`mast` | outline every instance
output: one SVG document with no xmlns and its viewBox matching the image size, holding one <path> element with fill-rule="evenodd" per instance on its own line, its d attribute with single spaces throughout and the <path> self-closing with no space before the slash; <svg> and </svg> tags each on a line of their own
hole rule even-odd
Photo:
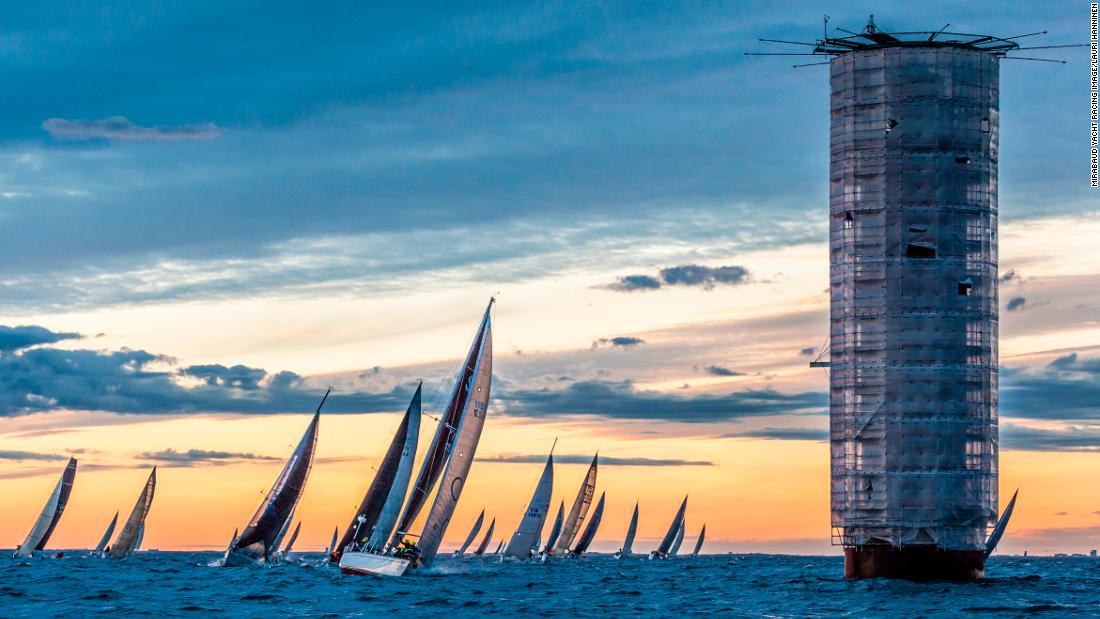
<svg viewBox="0 0 1100 619">
<path fill-rule="evenodd" d="M 31 557 L 34 551 L 42 550 L 48 542 L 67 504 L 75 478 L 77 464 L 77 460 L 71 457 L 58 482 L 38 518 L 22 544 L 14 553 L 13 557 Z"/>
<path fill-rule="evenodd" d="M 418 386 L 373 479 L 348 527 L 333 551 L 333 560 L 338 562 L 346 547 L 353 543 L 379 549 L 383 546 L 388 538 L 405 497 L 411 473 L 412 461 L 415 455 L 420 424 L 422 384 Z"/>
<path fill-rule="evenodd" d="M 301 440 L 268 493 L 245 529 L 226 555 L 239 555 L 245 560 L 259 561 L 264 559 L 277 548 L 272 542 L 286 526 L 303 493 L 311 468 L 316 446 L 320 411 L 330 392 L 329 388 L 319 404 Z M 233 565 L 236 561 L 229 561 L 225 565 Z"/>
<path fill-rule="evenodd" d="M 658 556 L 663 557 L 668 554 L 683 523 L 688 498 L 686 495 L 682 503 L 673 520 L 666 534 L 655 552 Z"/>
<path fill-rule="evenodd" d="M 95 548 L 95 552 L 103 552 L 109 542 L 117 523 L 119 513 L 117 510 L 116 513 L 110 522 L 108 527 Z"/>
<path fill-rule="evenodd" d="M 550 554 L 566 553 L 569 549 L 580 530 L 594 496 L 598 464 L 598 452 L 594 457 L 585 478 L 580 488 L 567 518 L 565 519 L 561 533 L 556 543 L 550 550 Z"/>
<path fill-rule="evenodd" d="M 460 555 L 464 554 L 475 538 L 483 523 L 483 519 L 485 514 L 484 508 L 476 520 L 470 532 L 461 547 L 456 553 Z"/>
<path fill-rule="evenodd" d="M 621 552 L 621 556 L 627 556 L 632 554 L 632 546 L 636 533 L 639 515 L 639 505 L 636 500 L 636 503 L 631 520 L 628 526 L 628 529 Z"/>
<path fill-rule="evenodd" d="M 576 544 L 572 552 L 573 556 L 579 556 L 588 550 L 595 536 L 602 519 L 604 509 L 605 497 L 605 493 L 601 493 L 601 496 L 591 518 Z"/>
<path fill-rule="evenodd" d="M 553 482 L 553 463 L 552 448 L 541 476 L 523 517 L 516 531 L 510 540 L 505 551 L 505 555 L 521 558 L 528 558 L 536 547 L 539 535 L 544 525 L 549 509 L 551 499 Z"/>
<path fill-rule="evenodd" d="M 156 486 L 156 467 L 154 466 L 146 483 L 121 531 L 107 552 L 107 556 L 116 559 L 121 558 L 134 551 L 138 545 L 138 539 L 153 500 Z"/>
<path fill-rule="evenodd" d="M 456 392 L 462 394 L 462 406 L 453 448 L 448 452 L 447 464 L 421 536 L 419 546 L 419 565 L 429 566 L 434 559 L 450 521 L 473 463 L 476 450 L 487 414 L 492 378 L 492 339 L 490 314 L 494 301 L 491 297 L 486 309 L 468 364 L 462 368 Z"/>
<path fill-rule="evenodd" d="M 563 525 L 564 505 L 564 501 L 562 501 L 551 529 L 546 545 L 543 550 L 543 553 L 550 553 L 557 540 L 560 535 Z"/>
<path fill-rule="evenodd" d="M 706 525 L 704 524 L 702 528 L 691 556 L 695 557 L 698 556 L 705 540 L 706 532 Z"/>
<path fill-rule="evenodd" d="M 474 554 L 480 556 L 486 551 L 487 547 L 491 540 L 495 526 L 495 517 L 491 522 L 491 523 L 486 533 Z"/>
</svg>

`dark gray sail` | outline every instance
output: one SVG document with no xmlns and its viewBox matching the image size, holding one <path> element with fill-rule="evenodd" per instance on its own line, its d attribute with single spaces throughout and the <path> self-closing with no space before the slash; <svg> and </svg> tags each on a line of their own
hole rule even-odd
<svg viewBox="0 0 1100 619">
<path fill-rule="evenodd" d="M 108 527 L 95 548 L 95 552 L 103 552 L 110 540 L 114 532 L 118 519 L 119 513 L 118 510 L 110 522 Z"/>
<path fill-rule="evenodd" d="M 598 464 L 598 452 L 594 457 L 569 513 L 564 522 L 562 530 L 556 542 L 551 548 L 550 554 L 567 553 L 580 531 L 594 496 Z"/>
<path fill-rule="evenodd" d="M 622 548 L 620 552 L 620 556 L 628 556 L 632 554 L 632 547 L 637 529 L 639 514 L 639 505 L 637 501 L 629 525 L 625 540 Z"/>
<path fill-rule="evenodd" d="M 667 532 L 654 554 L 662 558 L 667 556 L 683 524 L 688 498 L 686 495 L 679 509 L 673 519 Z"/>
<path fill-rule="evenodd" d="M 1017 498 L 1019 489 L 1017 489 L 1014 493 L 1012 498 L 999 519 L 992 533 L 986 542 L 985 557 L 988 558 L 994 551 L 1005 531 L 1012 515 Z"/>
<path fill-rule="evenodd" d="M 478 547 L 473 554 L 481 556 L 486 550 L 491 540 L 495 527 L 495 517 L 491 522 L 489 527 L 486 533 Z"/>
<path fill-rule="evenodd" d="M 553 447 L 545 465 L 530 502 L 517 529 L 511 538 L 505 551 L 505 555 L 520 558 L 528 558 L 537 547 L 538 539 L 545 522 L 551 499 L 553 483 Z"/>
<path fill-rule="evenodd" d="M 681 525 L 673 544 L 669 551 L 669 556 L 676 556 L 678 553 L 685 536 L 686 526 L 686 519 L 681 521 Z"/>
<path fill-rule="evenodd" d="M 691 556 L 695 557 L 698 556 L 705 540 L 706 532 L 706 525 L 704 524 L 702 528 Z"/>
<path fill-rule="evenodd" d="M 25 540 L 14 553 L 15 557 L 31 557 L 34 551 L 43 550 L 65 509 L 74 483 L 77 466 L 76 458 L 70 458 L 68 463 L 42 511 Z"/>
<path fill-rule="evenodd" d="M 334 527 L 334 531 L 332 537 L 328 550 L 327 555 L 331 557 L 337 545 L 338 527 Z"/>
<path fill-rule="evenodd" d="M 300 531 L 301 521 L 299 521 L 282 551 L 281 551 L 283 556 L 288 555 L 291 551 L 299 535 Z"/>
<path fill-rule="evenodd" d="M 135 552 L 141 549 L 145 533 L 145 523 L 143 522 L 139 528 L 137 537 L 135 541 L 134 548 Z"/>
<path fill-rule="evenodd" d="M 555 544 L 561 532 L 563 526 L 564 510 L 564 501 L 562 501 L 551 529 L 546 545 L 543 549 L 542 553 L 549 553 Z"/>
<path fill-rule="evenodd" d="M 476 520 L 470 532 L 458 551 L 457 554 L 464 554 L 473 541 L 476 537 L 483 523 L 483 519 L 485 514 L 484 508 Z"/>
<path fill-rule="evenodd" d="M 146 483 L 121 531 L 107 552 L 107 556 L 113 558 L 122 558 L 134 551 L 138 547 L 139 538 L 154 497 L 156 485 L 156 467 L 154 466 Z"/>
<path fill-rule="evenodd" d="M 265 560 L 272 553 L 278 549 L 272 544 L 286 526 L 303 493 L 311 468 L 316 446 L 320 410 L 330 392 L 326 392 L 300 442 L 247 526 L 227 553 L 225 565 L 237 565 Z"/>
<path fill-rule="evenodd" d="M 572 551 L 573 556 L 579 556 L 586 552 L 594 539 L 602 519 L 605 501 L 605 493 L 601 493 L 601 496 L 591 518 Z"/>
<path fill-rule="evenodd" d="M 332 560 L 338 562 L 345 548 L 354 542 L 356 546 L 364 546 L 373 538 L 381 538 L 382 542 L 387 539 L 407 490 L 412 459 L 415 455 L 421 412 L 421 399 L 422 385 L 418 385 L 404 416 L 357 511 L 333 551 Z M 404 467 L 404 480 L 399 479 L 402 468 L 403 454 L 407 463 Z M 381 518 L 384 511 L 388 512 L 385 519 Z M 386 529 L 377 533 L 376 529 Z"/>
</svg>

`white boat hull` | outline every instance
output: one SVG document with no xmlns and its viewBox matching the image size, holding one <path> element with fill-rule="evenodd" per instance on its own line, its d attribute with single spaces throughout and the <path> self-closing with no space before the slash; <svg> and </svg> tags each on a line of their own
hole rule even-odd
<svg viewBox="0 0 1100 619">
<path fill-rule="evenodd" d="M 395 577 L 403 575 L 411 563 L 408 559 L 391 556 L 371 553 L 353 552 L 346 552 L 342 555 L 339 565 L 342 572 L 348 574 L 360 575 L 391 576 Z"/>
</svg>

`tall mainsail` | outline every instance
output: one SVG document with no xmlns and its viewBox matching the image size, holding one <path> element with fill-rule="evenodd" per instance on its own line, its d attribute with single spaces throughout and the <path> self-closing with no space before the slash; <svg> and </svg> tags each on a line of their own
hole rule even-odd
<svg viewBox="0 0 1100 619">
<path fill-rule="evenodd" d="M 227 553 L 226 566 L 249 561 L 261 561 L 277 549 L 273 542 L 287 524 L 302 495 L 311 467 L 316 447 L 320 411 L 331 390 L 329 390 L 322 399 L 302 438 L 277 479 L 243 532 Z"/>
<path fill-rule="evenodd" d="M 301 521 L 299 521 L 290 537 L 285 546 L 281 552 L 284 556 L 290 553 L 296 540 L 298 537 L 300 531 Z"/>
<path fill-rule="evenodd" d="M 628 528 L 628 529 L 624 543 L 620 553 L 621 556 L 628 556 L 632 554 L 632 545 L 636 534 L 639 515 L 639 505 L 637 501 Z"/>
<path fill-rule="evenodd" d="M 117 510 L 116 513 L 110 522 L 106 530 L 101 539 L 95 548 L 95 552 L 103 552 L 111 538 L 115 529 L 119 514 Z"/>
<path fill-rule="evenodd" d="M 986 544 L 985 555 L 987 559 L 992 554 L 1004 533 L 1011 517 L 1017 499 L 1019 488 L 1014 493 L 1006 508 L 999 519 L 992 533 L 987 540 Z"/>
<path fill-rule="evenodd" d="M 676 556 L 678 553 L 684 539 L 686 528 L 686 519 L 681 521 L 681 525 L 672 546 L 669 551 L 669 556 Z"/>
<path fill-rule="evenodd" d="M 564 522 L 562 530 L 556 542 L 550 550 L 550 554 L 566 553 L 574 541 L 580 530 L 594 496 L 598 464 L 598 452 L 594 457 L 569 513 Z"/>
<path fill-rule="evenodd" d="M 706 525 L 704 524 L 702 528 L 693 551 L 691 556 L 698 556 L 705 540 L 706 532 Z"/>
<path fill-rule="evenodd" d="M 462 413 L 457 420 L 457 431 L 453 446 L 448 452 L 446 468 L 439 483 L 439 487 L 419 540 L 419 563 L 424 566 L 430 565 L 435 558 L 460 496 L 474 458 L 487 413 L 491 387 L 492 369 L 492 339 L 490 313 L 494 300 L 490 299 L 476 338 L 458 379 L 455 391 L 460 397 Z"/>
<path fill-rule="evenodd" d="M 674 517 L 666 534 L 655 552 L 657 555 L 662 557 L 668 554 L 674 542 L 677 535 L 680 531 L 683 524 L 688 498 L 686 495 L 679 509 Z"/>
<path fill-rule="evenodd" d="M 601 493 L 601 496 L 591 518 L 572 551 L 573 556 L 578 556 L 586 552 L 594 539 L 602 519 L 604 509 L 605 497 L 605 493 Z"/>
<path fill-rule="evenodd" d="M 504 551 L 505 555 L 521 558 L 528 558 L 533 550 L 537 550 L 538 537 L 542 531 L 548 512 L 551 499 L 553 482 L 553 447 L 523 518 Z"/>
<path fill-rule="evenodd" d="M 477 555 L 482 555 L 486 550 L 491 540 L 495 527 L 495 517 L 491 522 L 489 527 L 486 533 L 478 547 L 473 554 Z"/>
<path fill-rule="evenodd" d="M 546 545 L 543 549 L 542 553 L 550 553 L 557 540 L 560 535 L 563 525 L 564 501 L 562 501 L 551 529 Z"/>
<path fill-rule="evenodd" d="M 122 558 L 134 551 L 138 544 L 138 538 L 152 503 L 156 486 L 156 467 L 154 466 L 147 481 L 122 529 L 106 554 L 112 558 Z"/>
<path fill-rule="evenodd" d="M 57 484 L 51 494 L 38 518 L 24 541 L 15 552 L 13 556 L 18 557 L 31 557 L 34 551 L 42 550 L 45 546 L 53 532 L 65 508 L 74 483 L 77 465 L 77 460 L 71 457 Z"/>
<path fill-rule="evenodd" d="M 457 552 L 459 555 L 464 554 L 473 541 L 476 537 L 483 523 L 483 519 L 485 514 L 484 508 L 476 520 L 469 534 Z"/>
<path fill-rule="evenodd" d="M 365 545 L 371 548 L 381 549 L 388 538 L 399 513 L 407 491 L 417 444 L 421 415 L 421 397 L 422 385 L 418 386 L 369 487 L 359 507 L 333 552 L 333 560 L 338 561 L 348 544 Z"/>
</svg>

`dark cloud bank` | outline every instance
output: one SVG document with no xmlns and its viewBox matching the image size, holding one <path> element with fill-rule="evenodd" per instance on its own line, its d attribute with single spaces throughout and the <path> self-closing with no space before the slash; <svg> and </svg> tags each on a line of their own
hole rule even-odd
<svg viewBox="0 0 1100 619">
<path fill-rule="evenodd" d="M 620 292 L 631 292 L 655 290 L 665 287 L 694 287 L 709 290 L 721 285 L 737 285 L 751 282 L 751 275 L 744 266 L 729 266 L 711 267 L 693 264 L 669 267 L 660 270 L 657 276 L 638 274 L 624 276 L 612 283 L 605 285 L 604 288 Z"/>
</svg>

